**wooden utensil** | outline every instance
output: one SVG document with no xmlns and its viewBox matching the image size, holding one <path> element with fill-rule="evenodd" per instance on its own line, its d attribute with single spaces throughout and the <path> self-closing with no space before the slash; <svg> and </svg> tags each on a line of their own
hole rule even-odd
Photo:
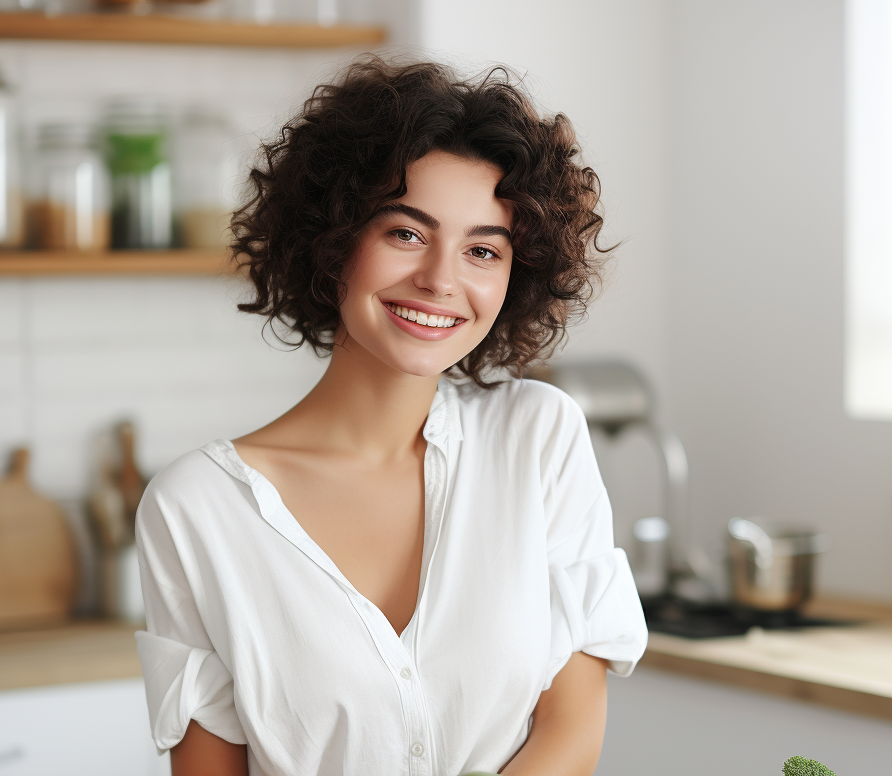
<svg viewBox="0 0 892 776">
<path fill-rule="evenodd" d="M 121 447 L 121 467 L 118 473 L 118 482 L 123 498 L 127 524 L 130 535 L 134 535 L 136 511 L 147 484 L 136 463 L 135 450 L 135 436 L 134 427 L 131 422 L 121 422 L 118 427 L 118 434 Z"/>
<path fill-rule="evenodd" d="M 69 617 L 74 601 L 78 579 L 78 566 L 75 541 L 64 512 L 57 504 L 33 490 L 27 480 L 29 451 L 23 448 L 14 451 L 9 475 L 0 481 L 0 629 L 14 629 L 61 621 Z"/>
<path fill-rule="evenodd" d="M 120 465 L 116 466 L 109 460 L 101 461 L 98 477 L 89 498 L 91 516 L 96 525 L 101 543 L 104 548 L 115 548 L 133 543 L 135 539 L 135 514 L 147 483 L 136 463 L 134 426 L 130 421 L 119 423 L 115 430 L 120 450 Z"/>
</svg>

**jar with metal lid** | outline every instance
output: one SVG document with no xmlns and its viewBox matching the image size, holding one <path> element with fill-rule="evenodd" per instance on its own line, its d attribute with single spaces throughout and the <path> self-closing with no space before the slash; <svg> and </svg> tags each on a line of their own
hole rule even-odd
<svg viewBox="0 0 892 776">
<path fill-rule="evenodd" d="M 21 246 L 24 236 L 23 199 L 19 168 L 20 142 L 18 112 L 14 93 L 0 74 L 0 248 L 16 248 Z"/>
<path fill-rule="evenodd" d="M 40 126 L 37 135 L 37 151 L 33 164 L 31 200 L 29 204 L 29 244 L 42 249 L 95 251 L 108 249 L 110 234 L 108 175 L 98 149 L 95 129 L 89 125 L 73 123 L 49 123 Z"/>
<path fill-rule="evenodd" d="M 193 107 L 185 115 L 176 132 L 173 147 L 175 220 L 179 243 L 188 248 L 203 249 L 220 249 L 225 245 L 231 212 L 236 204 L 236 190 L 239 179 L 240 160 L 239 143 L 234 137 L 235 133 L 225 117 L 215 110 L 203 107 Z"/>
<path fill-rule="evenodd" d="M 171 168 L 168 156 L 168 132 L 167 123 L 160 104 L 155 99 L 129 97 L 116 99 L 107 106 L 105 124 L 106 159 L 111 178 L 111 219 L 112 249 L 164 249 L 172 247 L 173 234 Z"/>
</svg>

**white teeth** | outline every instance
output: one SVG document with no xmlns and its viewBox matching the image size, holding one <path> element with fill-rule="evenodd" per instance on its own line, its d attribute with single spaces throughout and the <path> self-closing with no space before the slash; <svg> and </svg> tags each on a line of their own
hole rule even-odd
<svg viewBox="0 0 892 776">
<path fill-rule="evenodd" d="M 430 327 L 443 328 L 448 328 L 455 325 L 457 318 L 439 315 L 431 315 L 395 304 L 387 304 L 390 310 L 401 317 Z"/>
</svg>

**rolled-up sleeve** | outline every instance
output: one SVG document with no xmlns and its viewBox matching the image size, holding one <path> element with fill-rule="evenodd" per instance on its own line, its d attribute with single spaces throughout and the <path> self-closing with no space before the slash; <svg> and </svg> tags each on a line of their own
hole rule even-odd
<svg viewBox="0 0 892 776">
<path fill-rule="evenodd" d="M 182 740 L 190 720 L 194 719 L 205 729 L 231 743 L 240 744 L 247 743 L 234 703 L 233 678 L 215 650 L 203 623 L 179 555 L 172 531 L 180 505 L 168 505 L 154 481 L 146 491 L 137 513 L 136 536 L 142 590 L 146 612 L 146 630 L 136 632 L 137 648 L 143 672 L 152 736 L 159 756 Z"/>
<path fill-rule="evenodd" d="M 626 554 L 613 543 L 612 510 L 596 462 L 587 425 L 581 409 L 567 396 L 554 432 L 556 439 L 546 449 L 545 468 L 548 474 L 546 492 L 547 539 L 552 625 L 550 660 L 543 690 L 548 689 L 553 679 L 575 651 L 606 659 L 610 670 L 621 676 L 628 676 L 644 652 L 647 641 L 647 630 L 641 605 Z"/>
</svg>

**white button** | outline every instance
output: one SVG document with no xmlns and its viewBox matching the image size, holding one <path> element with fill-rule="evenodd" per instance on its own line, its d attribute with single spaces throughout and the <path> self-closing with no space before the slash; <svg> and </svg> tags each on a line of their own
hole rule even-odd
<svg viewBox="0 0 892 776">
<path fill-rule="evenodd" d="M 419 742 L 415 742 L 411 747 L 411 751 L 414 756 L 419 757 L 423 754 L 424 750 L 424 746 Z"/>
<path fill-rule="evenodd" d="M 407 668 L 403 668 L 400 673 L 401 676 L 405 679 L 410 679 L 411 677 L 411 671 Z"/>
</svg>

